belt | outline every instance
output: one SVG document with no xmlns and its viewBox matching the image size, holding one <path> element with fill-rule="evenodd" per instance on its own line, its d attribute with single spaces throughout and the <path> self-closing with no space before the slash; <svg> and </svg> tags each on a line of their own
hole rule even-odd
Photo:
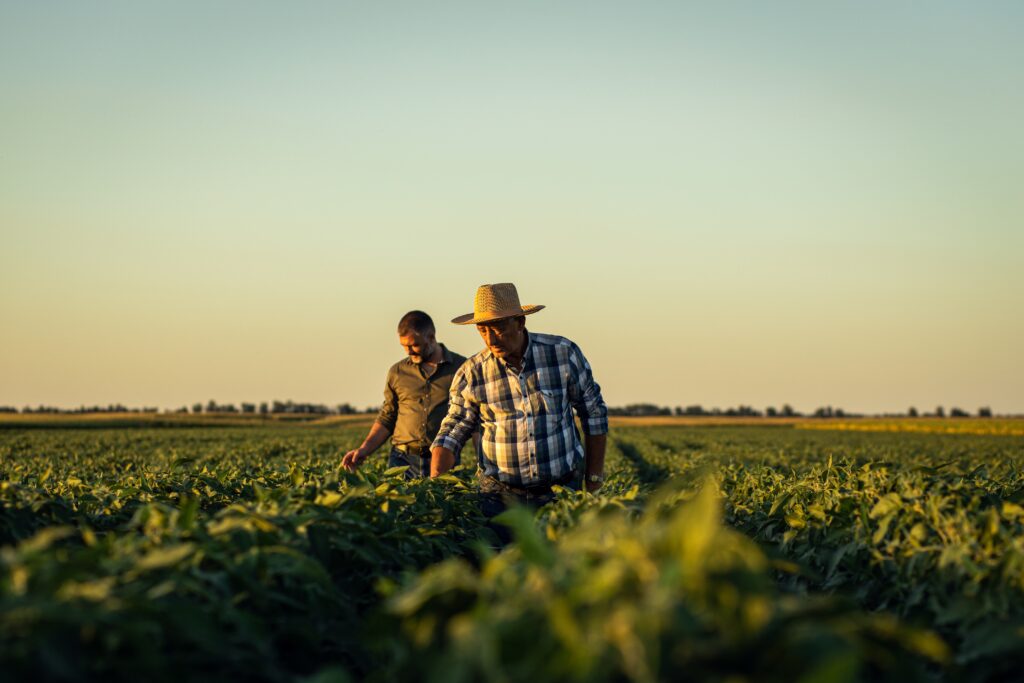
<svg viewBox="0 0 1024 683">
<path fill-rule="evenodd" d="M 556 480 L 547 483 L 524 486 L 516 486 L 502 482 L 495 478 L 488 475 L 480 474 L 481 482 L 486 484 L 486 487 L 496 492 L 505 492 L 517 495 L 527 495 L 550 494 L 552 486 L 565 486 L 574 480 L 578 473 L 574 470 Z"/>
<path fill-rule="evenodd" d="M 405 444 L 392 447 L 408 455 L 415 455 L 421 457 L 430 457 L 431 453 L 431 449 L 429 446 L 425 447 L 414 447 L 410 445 Z"/>
</svg>

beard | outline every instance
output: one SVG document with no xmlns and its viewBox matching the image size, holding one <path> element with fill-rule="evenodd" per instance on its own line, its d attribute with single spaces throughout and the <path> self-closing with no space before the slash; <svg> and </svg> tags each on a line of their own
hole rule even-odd
<svg viewBox="0 0 1024 683">
<path fill-rule="evenodd" d="M 414 354 L 410 355 L 410 360 L 416 364 L 420 364 L 424 362 L 433 356 L 436 350 L 436 347 L 431 347 L 423 352 L 423 354 Z"/>
</svg>

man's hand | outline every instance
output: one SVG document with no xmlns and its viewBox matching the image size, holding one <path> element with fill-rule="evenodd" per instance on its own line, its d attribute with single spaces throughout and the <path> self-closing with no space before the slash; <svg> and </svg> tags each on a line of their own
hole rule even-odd
<svg viewBox="0 0 1024 683">
<path fill-rule="evenodd" d="M 364 453 L 362 447 L 348 451 L 344 456 L 341 464 L 344 469 L 350 472 L 354 472 L 359 465 L 369 456 Z"/>
<path fill-rule="evenodd" d="M 371 427 L 369 434 L 361 445 L 357 448 L 349 451 L 344 455 L 341 463 L 343 468 L 351 473 L 391 436 L 391 430 L 380 423 L 375 421 Z"/>
<path fill-rule="evenodd" d="M 444 474 L 453 468 L 455 461 L 454 453 L 449 449 L 441 447 L 434 447 L 431 453 L 431 471 L 430 475 L 432 478 Z"/>
</svg>

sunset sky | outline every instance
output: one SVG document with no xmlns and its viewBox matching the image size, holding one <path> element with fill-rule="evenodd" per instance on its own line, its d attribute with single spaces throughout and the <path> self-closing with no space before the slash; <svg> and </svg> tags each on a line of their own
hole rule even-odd
<svg viewBox="0 0 1024 683">
<path fill-rule="evenodd" d="M 0 2 L 0 406 L 107 404 L 174 408 L 196 402 L 285 401 L 378 404 L 387 367 L 402 356 L 394 326 L 405 311 L 421 307 L 436 318 L 439 339 L 466 356 L 483 347 L 474 329 L 447 323 L 470 309 L 479 283 L 515 281 L 524 303 L 546 304 L 527 327 L 573 338 L 588 357 L 609 404 L 793 406 L 806 412 L 827 404 L 864 412 L 990 407 L 999 414 L 1024 411 L 1024 2 L 835 3 L 143 2 Z"/>
</svg>

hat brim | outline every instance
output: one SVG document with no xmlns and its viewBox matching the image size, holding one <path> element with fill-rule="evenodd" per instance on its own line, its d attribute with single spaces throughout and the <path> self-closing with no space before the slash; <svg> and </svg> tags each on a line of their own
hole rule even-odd
<svg viewBox="0 0 1024 683">
<path fill-rule="evenodd" d="M 452 319 L 451 322 L 458 325 L 477 324 L 497 321 L 497 320 L 535 313 L 546 307 L 543 305 L 523 305 L 520 310 L 513 309 L 505 311 L 500 311 L 484 314 L 478 317 L 473 313 L 462 315 Z"/>
</svg>

